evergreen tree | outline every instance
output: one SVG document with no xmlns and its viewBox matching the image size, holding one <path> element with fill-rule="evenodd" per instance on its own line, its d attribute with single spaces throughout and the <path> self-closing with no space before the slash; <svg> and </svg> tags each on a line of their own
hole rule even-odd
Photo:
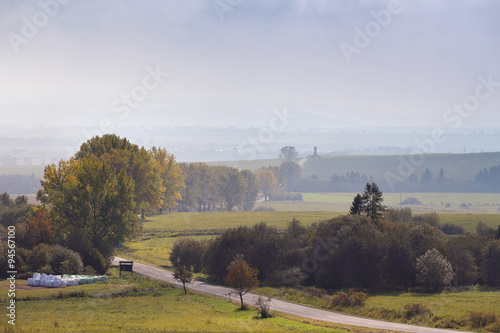
<svg viewBox="0 0 500 333">
<path fill-rule="evenodd" d="M 381 216 L 381 212 L 385 210 L 385 208 L 382 204 L 383 200 L 383 193 L 379 188 L 377 184 L 372 182 L 365 185 L 365 190 L 363 194 L 362 198 L 364 202 L 363 209 L 366 213 L 368 217 L 369 217 L 373 220 L 377 220 Z"/>
<path fill-rule="evenodd" d="M 363 210 L 364 202 L 363 197 L 359 193 L 354 197 L 349 213 L 351 215 L 360 215 Z"/>
</svg>

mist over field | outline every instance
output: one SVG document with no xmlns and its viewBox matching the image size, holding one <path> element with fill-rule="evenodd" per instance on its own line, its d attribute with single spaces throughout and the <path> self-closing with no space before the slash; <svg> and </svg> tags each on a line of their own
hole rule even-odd
<svg viewBox="0 0 500 333">
<path fill-rule="evenodd" d="M 498 61 L 499 4 L 494 1 L 387 1 L 351 2 L 314 0 L 302 1 L 178 1 L 138 3 L 127 1 L 101 3 L 96 1 L 66 2 L 53 0 L 34 2 L 20 1 L 3 1 L 0 8 L 0 74 L 0 164 L 43 164 L 65 158 L 78 150 L 80 144 L 96 135 L 115 133 L 145 147 L 160 145 L 175 153 L 179 161 L 209 161 L 276 157 L 278 149 L 284 145 L 294 145 L 304 157 L 316 146 L 322 154 L 383 154 L 416 153 L 450 153 L 499 151 L 500 68 Z M 418 143 L 431 138 L 435 144 L 423 152 Z M 446 133 L 446 138 L 432 139 L 433 133 Z"/>
</svg>

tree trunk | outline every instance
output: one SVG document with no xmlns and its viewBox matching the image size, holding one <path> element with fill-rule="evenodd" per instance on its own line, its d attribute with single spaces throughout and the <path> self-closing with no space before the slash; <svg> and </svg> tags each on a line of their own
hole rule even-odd
<svg viewBox="0 0 500 333">
<path fill-rule="evenodd" d="M 241 308 L 242 309 L 244 309 L 244 305 L 243 301 L 242 294 L 240 294 Z"/>
<path fill-rule="evenodd" d="M 185 282 L 183 282 L 183 286 L 185 294 L 186 296 L 187 294 L 187 290 L 186 289 Z"/>
</svg>

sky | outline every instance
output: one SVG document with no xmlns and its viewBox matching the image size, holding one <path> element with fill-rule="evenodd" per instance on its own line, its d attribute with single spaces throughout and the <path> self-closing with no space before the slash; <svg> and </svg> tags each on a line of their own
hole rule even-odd
<svg viewBox="0 0 500 333">
<path fill-rule="evenodd" d="M 299 121 L 308 127 L 440 127 L 450 130 L 472 127 L 497 127 L 500 122 L 500 2 L 495 0 L 393 0 L 389 1 L 367 0 L 192 0 L 188 1 L 72 0 L 0 0 L 0 126 L 78 125 L 111 129 L 134 125 L 147 127 L 189 125 L 219 127 L 269 127 L 279 112 Z"/>
</svg>

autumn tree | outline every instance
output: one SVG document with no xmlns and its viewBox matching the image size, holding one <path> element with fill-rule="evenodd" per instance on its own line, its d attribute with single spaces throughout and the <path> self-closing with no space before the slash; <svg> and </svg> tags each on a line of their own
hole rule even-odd
<svg viewBox="0 0 500 333">
<path fill-rule="evenodd" d="M 183 288 L 186 295 L 187 294 L 186 283 L 191 283 L 193 279 L 192 277 L 192 273 L 184 266 L 178 266 L 176 270 L 173 275 L 174 279 L 175 279 L 183 284 Z"/>
<path fill-rule="evenodd" d="M 241 258 L 237 258 L 232 262 L 228 268 L 228 272 L 224 279 L 224 283 L 230 286 L 240 297 L 241 305 L 241 309 L 244 309 L 243 295 L 244 295 L 257 286 L 258 286 L 259 282 L 257 277 L 258 273 L 258 270 L 249 266 L 246 261 L 242 260 Z"/>
<path fill-rule="evenodd" d="M 257 176 L 258 179 L 260 184 L 260 188 L 263 194 L 264 194 L 264 198 L 266 202 L 268 201 L 268 197 L 273 194 L 276 190 L 278 181 L 275 177 L 274 172 L 270 170 L 259 170 Z"/>
<path fill-rule="evenodd" d="M 134 200 L 136 203 L 136 212 L 144 213 L 146 210 L 161 208 L 166 194 L 166 189 L 163 184 L 167 176 L 162 177 L 161 169 L 157 160 L 167 156 L 166 152 L 161 152 L 158 150 L 154 153 L 148 151 L 144 148 L 131 143 L 125 138 L 110 134 L 106 134 L 101 137 L 96 136 L 81 145 L 80 149 L 75 155 L 75 160 L 86 159 L 96 159 L 107 163 L 113 170 L 117 174 L 123 170 L 134 180 Z M 177 184 L 177 177 L 174 183 Z"/>
<path fill-rule="evenodd" d="M 134 181 L 123 169 L 116 173 L 114 169 L 105 162 L 100 160 L 83 158 L 78 160 L 62 161 L 57 166 L 53 164 L 45 167 L 44 178 L 41 182 L 43 189 L 38 192 L 37 198 L 44 206 L 48 207 L 55 218 L 55 226 L 62 232 L 67 235 L 71 234 L 78 230 L 83 230 L 90 239 L 92 244 L 96 248 L 105 256 L 109 256 L 116 245 L 123 241 L 135 231 L 136 223 L 136 218 L 133 212 L 135 206 L 134 199 Z"/>
<path fill-rule="evenodd" d="M 170 209 L 176 207 L 181 198 L 180 191 L 181 188 L 185 187 L 182 171 L 177 163 L 173 154 L 170 154 L 163 148 L 152 147 L 150 152 L 158 172 L 162 181 L 163 188 L 165 188 L 162 198 L 163 203 L 162 208 Z"/>
<path fill-rule="evenodd" d="M 27 242 L 31 248 L 41 243 L 51 244 L 53 240 L 55 235 L 52 219 L 50 218 L 48 210 L 42 208 L 37 210 L 35 214 L 31 217 L 28 223 L 26 230 L 26 236 Z"/>
</svg>

